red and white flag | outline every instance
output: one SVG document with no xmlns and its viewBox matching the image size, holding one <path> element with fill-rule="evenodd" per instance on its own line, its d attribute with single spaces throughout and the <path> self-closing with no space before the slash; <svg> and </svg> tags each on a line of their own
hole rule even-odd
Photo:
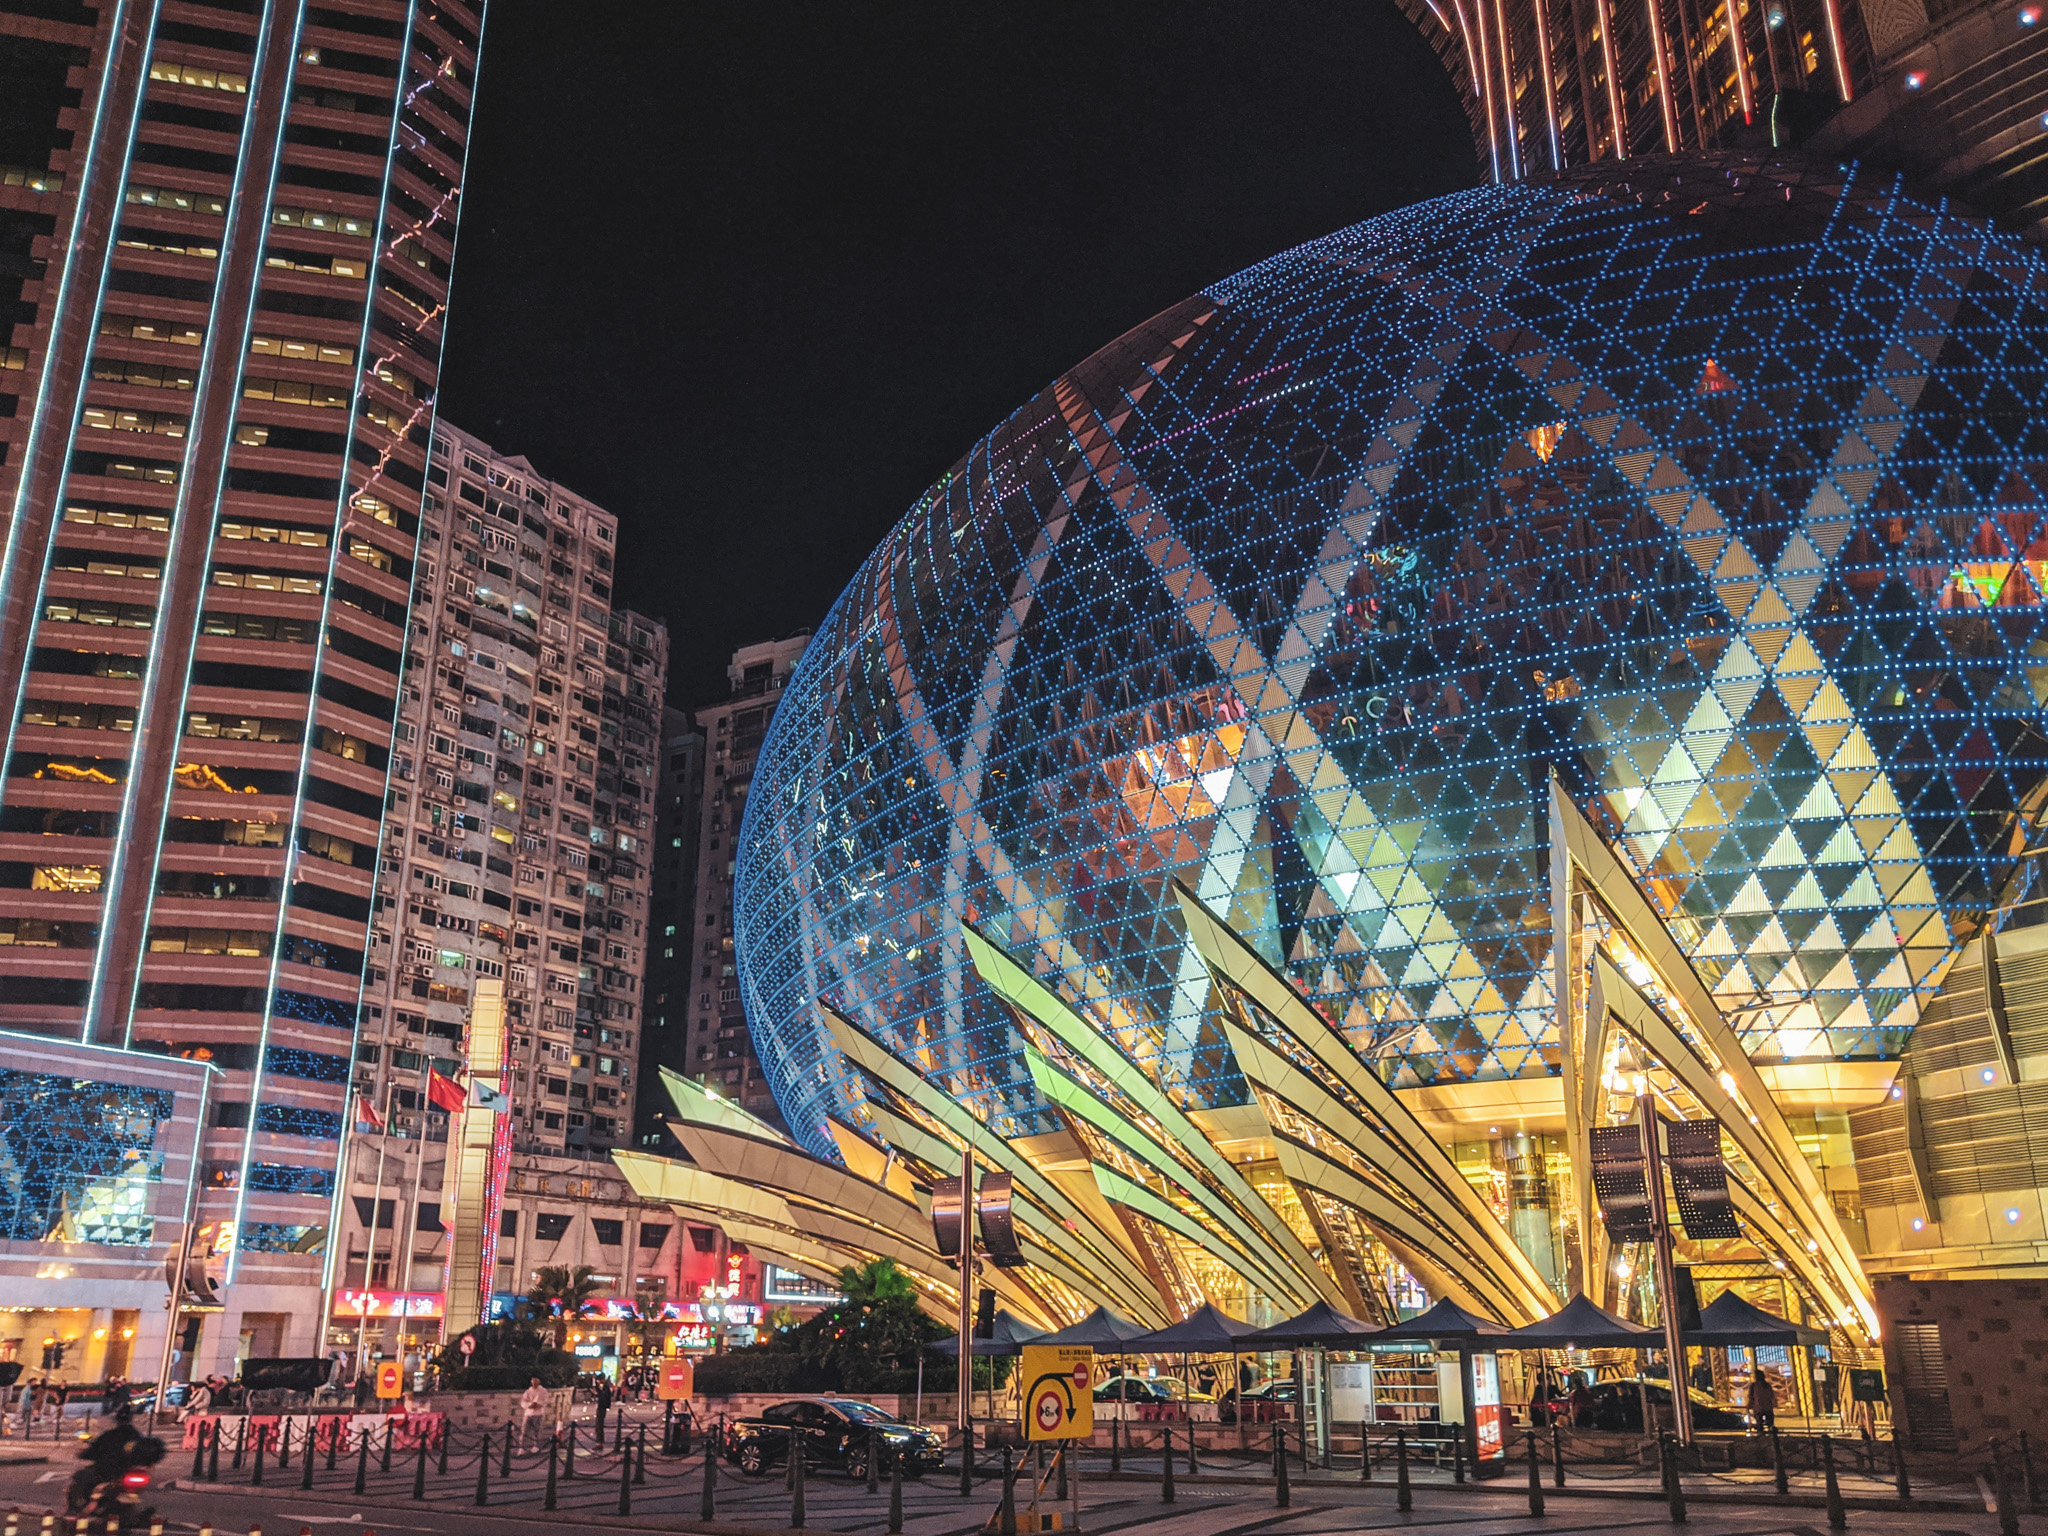
<svg viewBox="0 0 2048 1536">
<path fill-rule="evenodd" d="M 357 1105 L 357 1120 L 359 1124 L 366 1124 L 374 1132 L 381 1134 L 384 1130 L 384 1122 L 377 1112 L 372 1100 L 358 1088 L 356 1093 Z"/>
</svg>

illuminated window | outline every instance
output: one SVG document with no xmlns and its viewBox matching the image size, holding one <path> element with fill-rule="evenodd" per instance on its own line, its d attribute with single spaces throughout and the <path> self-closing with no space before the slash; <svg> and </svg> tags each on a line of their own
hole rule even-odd
<svg viewBox="0 0 2048 1536">
<path fill-rule="evenodd" d="M 37 890 L 72 893 L 96 893 L 102 885 L 103 867 L 94 865 L 39 865 L 32 868 L 30 889 Z"/>
</svg>

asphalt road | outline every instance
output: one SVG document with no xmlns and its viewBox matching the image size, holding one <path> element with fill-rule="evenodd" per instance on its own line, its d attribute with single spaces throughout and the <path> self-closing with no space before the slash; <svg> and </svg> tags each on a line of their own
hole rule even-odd
<svg viewBox="0 0 2048 1536">
<path fill-rule="evenodd" d="M 576 1480 L 558 1482 L 558 1511 L 544 1512 L 545 1455 L 522 1455 L 508 1483 L 493 1453 L 484 1508 L 476 1507 L 476 1455 L 456 1457 L 446 1477 L 429 1470 L 426 1501 L 411 1500 L 414 1466 L 397 1459 L 387 1475 L 371 1461 L 364 1495 L 353 1493 L 354 1467 L 344 1461 L 332 1472 L 317 1464 L 314 1489 L 299 1488 L 300 1466 L 266 1469 L 266 1487 L 254 1488 L 224 1465 L 222 1484 L 189 1486 L 190 1460 L 174 1451 L 158 1470 L 175 1485 L 151 1489 L 151 1500 L 180 1536 L 210 1522 L 218 1536 L 354 1536 L 402 1532 L 469 1536 L 601 1526 L 742 1533 L 788 1530 L 793 1509 L 780 1472 L 753 1480 L 721 1467 L 714 1524 L 700 1522 L 703 1456 L 666 1460 L 650 1455 L 645 1483 L 632 1488 L 632 1516 L 618 1516 L 618 1463 L 581 1456 Z M 1175 1503 L 1162 1504 L 1156 1473 L 1110 1480 L 1099 1463 L 1084 1482 L 1081 1529 L 1092 1536 L 1353 1536 L 1376 1531 L 1443 1530 L 1466 1536 L 1672 1531 L 1663 1502 L 1608 1490 L 1546 1491 L 1546 1516 L 1530 1518 L 1523 1483 L 1456 1487 L 1419 1474 L 1412 1513 L 1400 1513 L 1390 1484 L 1296 1477 L 1289 1509 L 1280 1509 L 1263 1467 L 1240 1480 L 1225 1481 L 1237 1468 L 1177 1478 Z M 1767 1487 L 1712 1481 L 1690 1491 L 1688 1531 L 1705 1536 L 1828 1536 L 1823 1509 L 1771 1504 Z M 997 1505 L 1001 1483 L 992 1475 L 963 1500 L 956 1472 L 905 1482 L 905 1536 L 977 1536 Z M 877 1495 L 833 1472 L 806 1478 L 807 1530 L 881 1536 L 887 1528 L 888 1485 Z M 1996 1536 L 1999 1521 L 1976 1500 L 1933 1509 L 1850 1509 L 1848 1530 L 1873 1536 Z M 58 1507 L 75 1461 L 0 1464 L 0 1511 L 22 1511 L 21 1536 L 37 1536 L 42 1512 Z M 2048 1536 L 2048 1515 L 2022 1515 L 2022 1536 Z M 1953 1489 L 1951 1500 L 1968 1499 L 1971 1489 Z M 1725 1502 L 1762 1495 L 1763 1503 Z"/>
</svg>

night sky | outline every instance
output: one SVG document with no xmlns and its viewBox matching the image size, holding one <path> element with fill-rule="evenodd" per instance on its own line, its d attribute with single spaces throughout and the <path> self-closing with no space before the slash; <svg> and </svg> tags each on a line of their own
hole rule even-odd
<svg viewBox="0 0 2048 1536">
<path fill-rule="evenodd" d="M 720 697 L 732 647 L 814 624 L 892 522 L 979 437 L 1063 370 L 1157 311 L 1265 256 L 1381 211 L 1477 182 L 1467 125 L 1437 60 L 1389 0 L 747 0 L 733 5 L 494 2 L 487 25 L 443 378 L 445 417 L 618 513 L 621 600 L 667 619 L 672 639 L 671 703 L 687 706 Z"/>
</svg>

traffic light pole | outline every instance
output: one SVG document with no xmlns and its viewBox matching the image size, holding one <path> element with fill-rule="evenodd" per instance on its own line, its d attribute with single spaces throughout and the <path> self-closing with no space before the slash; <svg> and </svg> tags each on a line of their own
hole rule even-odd
<svg viewBox="0 0 2048 1536">
<path fill-rule="evenodd" d="M 974 1167 L 972 1145 L 969 1141 L 963 1148 L 959 1217 L 959 1259 L 960 1269 L 959 1314 L 958 1424 L 960 1429 L 963 1457 L 971 1459 L 972 1332 L 975 1278 L 974 1248 L 975 1244 Z"/>
<path fill-rule="evenodd" d="M 1653 1095 L 1646 1092 L 1638 1097 L 1639 1124 L 1642 1136 L 1655 1261 L 1654 1276 L 1660 1316 L 1664 1324 L 1667 1370 L 1676 1436 L 1679 1444 L 1690 1445 L 1692 1437 L 1687 1360 L 1677 1305 L 1673 1239 L 1666 1197 L 1660 1122 Z"/>
</svg>

